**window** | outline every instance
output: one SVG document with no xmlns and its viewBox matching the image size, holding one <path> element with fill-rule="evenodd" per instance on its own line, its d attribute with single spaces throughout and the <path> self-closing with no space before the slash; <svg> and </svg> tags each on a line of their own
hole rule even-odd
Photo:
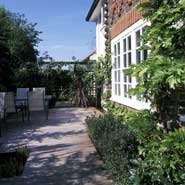
<svg viewBox="0 0 185 185">
<path fill-rule="evenodd" d="M 131 35 L 123 39 L 123 69 L 125 69 L 129 67 L 132 63 L 132 48 Z M 128 93 L 129 89 L 133 86 L 131 85 L 132 81 L 132 78 L 129 76 L 123 74 L 123 96 L 126 98 L 132 98 Z"/>
<path fill-rule="evenodd" d="M 133 29 L 130 29 L 130 28 L 126 30 L 115 38 L 117 40 L 112 46 L 113 51 L 112 61 L 113 65 L 112 72 L 112 90 L 113 96 L 116 96 L 115 101 L 121 102 L 119 103 L 125 102 L 125 104 L 129 104 L 131 101 L 135 101 L 139 104 L 141 103 L 135 100 L 137 100 L 147 102 L 142 97 L 132 96 L 128 93 L 131 88 L 135 87 L 135 86 L 139 80 L 134 77 L 129 76 L 125 74 L 124 74 L 123 70 L 128 68 L 133 64 L 138 64 L 143 61 L 142 60 L 146 59 L 148 55 L 148 51 L 146 50 L 142 50 L 143 41 L 142 43 L 141 38 L 141 37 L 144 31 L 144 27 L 142 26 L 139 27 L 134 25 Z M 130 32 L 128 31 L 131 30 Z"/>
<path fill-rule="evenodd" d="M 148 55 L 148 51 L 146 50 L 141 50 L 141 46 L 143 45 L 143 41 L 142 43 L 140 36 L 141 38 L 141 36 L 144 32 L 144 28 L 137 30 L 135 34 L 136 35 L 135 39 L 136 43 L 136 64 L 139 64 L 142 60 L 146 59 Z"/>
<path fill-rule="evenodd" d="M 144 32 L 144 27 L 140 29 L 135 32 L 135 36 L 136 48 L 136 64 L 139 64 L 141 61 L 146 59 L 148 55 L 148 51 L 146 50 L 141 50 L 141 48 L 143 44 L 143 41 L 142 43 L 140 36 L 141 38 L 141 36 Z M 137 98 L 137 100 L 141 101 L 142 99 L 142 97 L 140 96 L 135 97 Z M 136 79 L 137 83 L 139 82 L 139 78 Z M 145 100 L 144 100 L 144 101 L 148 102 Z"/>
<path fill-rule="evenodd" d="M 113 74 L 114 78 L 113 79 L 114 95 L 119 96 L 121 95 L 121 84 L 120 86 L 121 78 L 121 71 L 120 67 L 121 69 L 120 52 L 121 52 L 120 49 L 120 42 L 118 42 L 118 43 L 114 45 L 114 59 L 113 70 Z"/>
</svg>

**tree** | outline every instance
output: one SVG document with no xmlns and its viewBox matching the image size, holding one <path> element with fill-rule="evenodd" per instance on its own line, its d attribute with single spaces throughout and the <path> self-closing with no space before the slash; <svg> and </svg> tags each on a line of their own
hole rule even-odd
<svg viewBox="0 0 185 185">
<path fill-rule="evenodd" d="M 10 12 L 6 10 L 2 7 L 0 7 L 0 62 L 0 70 L 3 70 L 5 67 L 5 77 L 3 74 L 1 77 L 1 83 L 9 90 L 11 90 L 15 84 L 16 83 L 15 79 L 17 79 L 17 75 L 19 74 L 20 68 L 26 68 L 30 65 L 28 64 L 32 64 L 36 65 L 37 59 L 38 50 L 36 48 L 38 44 L 41 40 L 40 41 L 39 36 L 40 32 L 35 29 L 36 25 L 37 24 L 28 23 L 28 21 L 25 17 L 24 15 L 16 14 Z M 2 66 L 6 65 L 6 67 Z M 7 62 L 2 62 L 5 61 Z"/>
<path fill-rule="evenodd" d="M 92 75 L 94 76 L 96 89 L 96 107 L 98 108 L 102 108 L 101 105 L 101 100 L 103 92 L 103 86 L 108 83 L 109 84 L 110 84 L 111 78 L 111 70 L 112 66 L 110 60 L 111 62 L 111 55 L 108 53 L 107 52 L 105 57 L 99 57 L 94 66 L 94 70 Z"/>
<path fill-rule="evenodd" d="M 139 82 L 137 86 L 133 89 L 131 91 L 134 95 L 138 94 L 143 96 L 143 97 L 151 100 L 152 104 L 156 109 L 159 120 L 162 124 L 166 130 L 172 129 L 175 127 L 179 127 L 179 114 L 184 113 L 185 107 L 182 103 L 184 99 L 184 95 L 182 100 L 181 98 L 182 92 L 185 92 L 185 21 L 185 0 L 153 0 L 151 1 L 145 1 L 138 5 L 138 10 L 143 11 L 143 17 L 152 24 L 145 28 L 145 32 L 142 38 L 141 38 L 145 44 L 141 49 L 147 49 L 151 51 L 149 57 L 138 65 L 133 65 L 127 70 L 125 70 L 125 73 L 139 78 Z"/>
</svg>

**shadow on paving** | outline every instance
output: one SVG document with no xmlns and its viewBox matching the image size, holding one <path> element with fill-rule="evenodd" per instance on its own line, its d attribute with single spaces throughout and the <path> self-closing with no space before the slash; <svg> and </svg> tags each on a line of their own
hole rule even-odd
<svg viewBox="0 0 185 185">
<path fill-rule="evenodd" d="M 3 142 L 8 146 L 16 146 L 19 144 L 29 144 L 31 151 L 30 156 L 27 162 L 22 176 L 8 179 L 0 179 L 0 185 L 111 185 L 112 183 L 109 176 L 103 167 L 102 162 L 98 158 L 95 149 L 89 139 L 87 133 L 84 123 L 84 118 L 91 113 L 82 109 L 71 108 L 69 109 L 55 109 L 51 110 L 49 120 L 44 120 L 43 117 L 34 117 L 30 122 L 20 123 L 17 128 L 13 123 L 8 125 L 9 131 L 0 139 L 0 143 Z"/>
<path fill-rule="evenodd" d="M 24 184 L 28 185 L 37 184 L 43 184 L 50 185 L 48 184 L 57 185 L 83 185 L 87 184 L 100 185 L 108 185 L 108 183 L 104 184 L 106 183 L 100 178 L 104 177 L 108 177 L 108 176 L 103 168 L 101 164 L 97 164 L 97 157 L 94 153 L 90 154 L 84 158 L 83 159 L 83 155 L 81 151 L 77 151 L 73 153 L 68 153 L 69 156 L 67 157 L 65 162 L 64 164 L 59 166 L 55 166 L 55 162 L 56 158 L 54 158 L 50 161 L 43 159 L 39 161 L 39 160 L 36 161 L 46 167 L 46 165 L 48 170 L 45 171 L 39 170 L 43 168 L 42 167 L 41 165 L 38 170 L 34 169 L 33 168 L 34 172 L 30 175 L 24 176 Z"/>
<path fill-rule="evenodd" d="M 9 130 L 6 130 L 6 128 L 3 128 L 3 137 L 5 137 L 8 135 L 13 134 L 11 135 L 15 138 L 10 141 L 16 141 L 13 143 L 18 143 L 21 141 L 27 140 L 24 142 L 28 142 L 29 139 L 33 139 L 41 141 L 43 136 L 43 138 L 48 137 L 52 137 L 56 139 L 68 135 L 80 134 L 81 133 L 85 131 L 83 130 L 79 131 L 75 131 L 63 132 L 61 131 L 53 133 L 37 134 L 35 134 L 36 130 L 39 130 L 40 128 L 49 127 L 55 127 L 63 125 L 70 123 L 71 126 L 77 122 L 82 122 L 81 115 L 79 116 L 78 110 L 75 114 L 74 109 L 75 108 L 71 108 L 67 110 L 63 109 L 62 111 L 58 111 L 57 109 L 52 109 L 50 110 L 49 119 L 45 121 L 45 118 L 43 114 L 37 113 L 32 113 L 31 120 L 29 123 L 26 119 L 24 123 L 19 120 L 17 122 L 16 118 L 11 116 L 9 120 L 8 119 L 6 125 L 7 129 Z M 4 139 L 0 138 L 0 141 Z M 82 113 L 81 109 L 79 112 Z M 3 127 L 5 127 L 4 124 Z"/>
</svg>

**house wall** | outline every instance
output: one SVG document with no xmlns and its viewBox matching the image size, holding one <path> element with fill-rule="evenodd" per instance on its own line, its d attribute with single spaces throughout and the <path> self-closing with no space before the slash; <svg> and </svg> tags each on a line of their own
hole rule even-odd
<svg viewBox="0 0 185 185">
<path fill-rule="evenodd" d="M 110 34 L 112 39 L 118 35 L 130 26 L 142 18 L 142 14 L 136 10 L 137 1 L 134 3 L 131 2 L 131 0 L 108 0 L 109 23 L 110 29 Z"/>
<path fill-rule="evenodd" d="M 105 56 L 105 28 L 104 19 L 103 6 L 102 4 L 100 11 L 99 9 L 99 14 L 97 19 L 96 22 L 96 46 L 97 58 L 103 56 Z"/>
<path fill-rule="evenodd" d="M 130 88 L 132 88 L 136 86 L 139 79 L 127 76 L 124 74 L 123 70 L 127 68 L 132 64 L 137 64 L 147 57 L 149 51 L 140 51 L 139 49 L 142 45 L 142 41 L 139 41 L 139 36 L 143 34 L 144 28 L 148 23 L 142 20 L 142 14 L 136 10 L 136 2 L 135 4 L 128 0 L 108 0 L 109 16 L 109 23 L 111 39 L 112 67 L 113 65 L 112 72 L 112 95 L 111 100 L 113 101 L 127 106 L 138 110 L 150 107 L 150 103 L 146 100 L 141 97 L 135 96 L 130 96 L 128 92 Z"/>
</svg>

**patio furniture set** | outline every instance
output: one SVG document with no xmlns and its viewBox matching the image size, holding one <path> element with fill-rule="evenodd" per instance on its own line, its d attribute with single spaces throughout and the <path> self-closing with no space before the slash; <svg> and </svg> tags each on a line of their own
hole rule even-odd
<svg viewBox="0 0 185 185">
<path fill-rule="evenodd" d="M 22 121 L 24 122 L 26 115 L 29 122 L 30 120 L 30 114 L 31 112 L 40 111 L 44 111 L 46 115 L 46 119 L 48 119 L 48 102 L 51 98 L 51 95 L 45 95 L 45 89 L 44 87 L 40 87 L 38 88 L 33 88 L 33 90 L 29 92 L 29 88 L 17 88 L 16 93 L 16 97 L 13 92 L 0 92 L 0 122 L 2 123 L 3 121 L 7 129 L 7 125 L 6 122 L 8 114 L 16 113 L 17 119 L 18 121 L 18 113 L 20 112 L 22 116 Z M 0 136 L 1 134 L 1 128 L 2 124 L 1 123 L 0 125 Z"/>
</svg>

